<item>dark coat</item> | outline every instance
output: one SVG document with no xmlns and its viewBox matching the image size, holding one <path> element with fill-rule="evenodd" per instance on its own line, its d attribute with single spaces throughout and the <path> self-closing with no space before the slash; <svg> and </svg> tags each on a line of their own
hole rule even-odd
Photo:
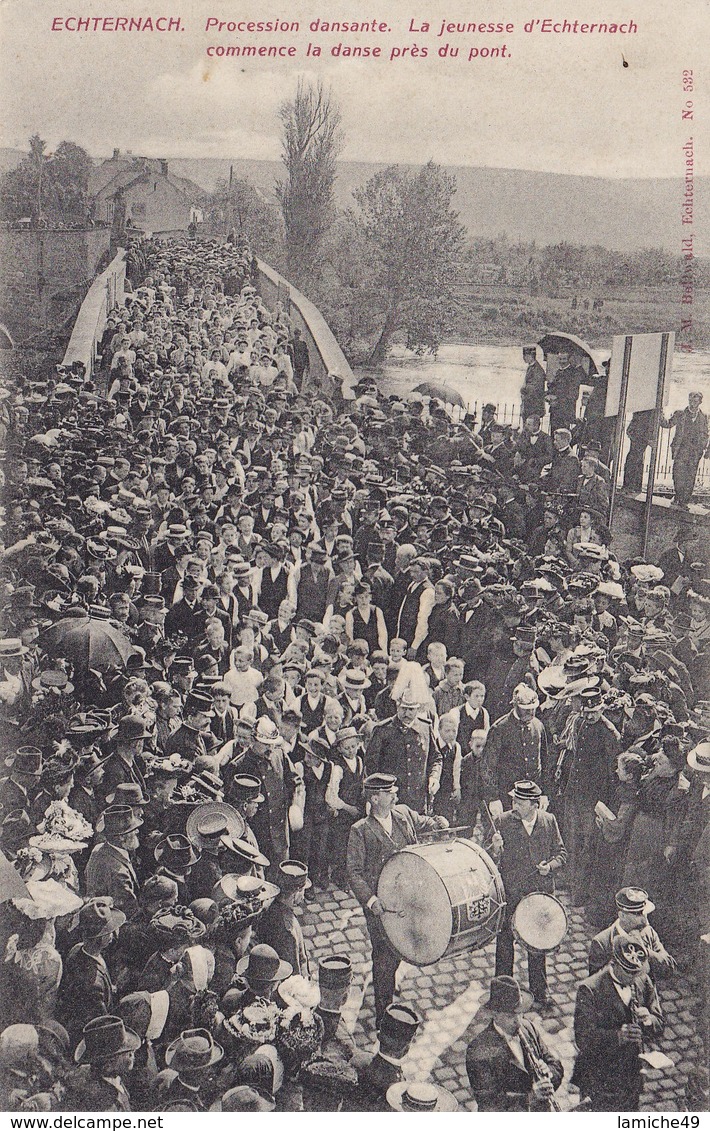
<svg viewBox="0 0 710 1131">
<path fill-rule="evenodd" d="M 426 806 L 429 776 L 434 768 L 441 763 L 441 756 L 431 741 L 428 727 L 418 723 L 413 727 L 405 727 L 398 718 L 393 718 L 375 726 L 366 751 L 365 760 L 368 773 L 383 772 L 397 775 L 399 782 L 399 795 L 402 803 L 422 813 Z"/>
<path fill-rule="evenodd" d="M 623 1025 L 632 1023 L 632 1010 L 621 999 L 615 987 L 609 967 L 604 968 L 581 982 L 578 986 L 574 1020 L 575 1041 L 579 1050 L 571 1082 L 578 1084 L 582 1092 L 600 1090 L 638 1095 L 641 1085 L 639 1051 L 633 1046 L 619 1044 L 618 1035 Z M 656 989 L 647 975 L 642 975 L 636 980 L 639 1003 L 647 1008 L 654 1018 L 653 1027 L 643 1027 L 649 1035 L 658 1036 L 663 1028 L 663 1017 Z"/>
<path fill-rule="evenodd" d="M 567 858 L 567 853 L 555 818 L 551 813 L 538 810 L 532 833 L 528 834 L 517 811 L 509 810 L 503 814 L 497 823 L 498 830 L 503 837 L 504 845 L 499 862 L 499 867 L 503 881 L 509 910 L 518 903 L 524 895 L 534 892 L 555 892 L 554 872 L 563 866 Z M 537 865 L 544 861 L 551 863 L 551 871 L 545 877 L 537 871 Z"/>
<path fill-rule="evenodd" d="M 383 866 L 395 852 L 408 845 L 417 843 L 417 834 L 430 831 L 438 827 L 437 819 L 420 815 L 405 805 L 396 805 L 392 811 L 393 825 L 391 838 L 387 835 L 382 826 L 375 818 L 368 816 L 354 823 L 350 831 L 347 852 L 347 868 L 351 889 L 361 905 L 365 907 L 370 899 L 377 894 L 377 885 Z"/>
<path fill-rule="evenodd" d="M 482 775 L 484 795 L 488 800 L 499 799 L 508 805 L 508 794 L 517 780 L 533 780 L 546 792 L 549 779 L 548 750 L 546 733 L 542 724 L 536 717 L 528 724 L 522 723 L 512 710 L 496 721 L 489 732 L 482 760 Z"/>
<path fill-rule="evenodd" d="M 257 927 L 258 939 L 274 948 L 281 959 L 291 965 L 294 974 L 309 978 L 308 955 L 300 923 L 293 910 L 277 898 L 260 920 Z"/>
<path fill-rule="evenodd" d="M 114 1000 L 114 989 L 106 967 L 102 959 L 93 957 L 84 950 L 83 944 L 75 945 L 64 960 L 64 967 L 57 1000 L 57 1017 L 77 1043 L 80 1038 L 83 1026 L 93 1018 L 111 1013 Z"/>
<path fill-rule="evenodd" d="M 137 907 L 138 881 L 132 862 L 118 849 L 105 840 L 96 845 L 92 851 L 85 870 L 85 882 L 87 896 L 109 896 L 113 898 L 114 905 L 128 915 L 132 915 Z"/>
<path fill-rule="evenodd" d="M 527 1067 L 523 1070 L 513 1055 L 507 1042 L 493 1026 L 493 1021 L 473 1039 L 467 1048 L 466 1059 L 467 1074 L 479 1111 L 513 1111 L 546 1110 L 545 1101 L 532 1103 L 530 1099 L 534 1080 L 533 1072 L 523 1051 L 523 1057 Z M 529 1042 L 536 1056 L 548 1065 L 554 1089 L 558 1088 L 563 1078 L 563 1065 L 550 1051 L 536 1026 L 523 1017 L 521 1024 L 524 1040 Z"/>
</svg>

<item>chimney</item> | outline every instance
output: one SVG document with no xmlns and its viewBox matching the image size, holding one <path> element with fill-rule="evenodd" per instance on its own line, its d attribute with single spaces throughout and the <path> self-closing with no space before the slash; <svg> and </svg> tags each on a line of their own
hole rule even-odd
<svg viewBox="0 0 710 1131">
<path fill-rule="evenodd" d="M 112 158 L 115 159 L 119 158 L 121 153 L 120 148 L 114 148 Z"/>
<path fill-rule="evenodd" d="M 160 159 L 159 161 L 160 171 L 163 176 L 168 176 L 168 159 Z"/>
</svg>

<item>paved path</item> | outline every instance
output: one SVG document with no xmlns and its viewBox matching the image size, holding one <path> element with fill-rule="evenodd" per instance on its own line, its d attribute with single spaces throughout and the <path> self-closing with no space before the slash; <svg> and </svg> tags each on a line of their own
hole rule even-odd
<svg viewBox="0 0 710 1131">
<path fill-rule="evenodd" d="M 402 963 L 398 977 L 399 999 L 416 1007 L 425 1021 L 405 1063 L 406 1077 L 424 1079 L 428 1076 L 454 1093 L 463 1108 L 475 1110 L 465 1070 L 465 1050 L 476 1025 L 475 1014 L 486 996 L 494 965 L 494 943 L 484 949 L 456 955 L 423 969 Z M 361 909 L 352 896 L 331 885 L 327 892 L 318 892 L 317 901 L 306 905 L 302 917 L 303 930 L 312 959 L 338 952 L 348 954 L 354 966 L 353 986 L 343 1014 L 361 1049 L 374 1048 L 374 1005 L 371 987 L 369 942 Z M 698 1005 L 686 980 L 678 974 L 658 986 L 666 1018 L 665 1033 L 658 1046 L 674 1060 L 674 1068 L 661 1072 L 649 1069 L 642 1098 L 642 1110 L 665 1112 L 680 1110 L 689 1068 L 699 1062 L 702 1054 L 693 1011 Z M 538 1019 L 565 1066 L 565 1079 L 558 1095 L 562 1109 L 574 1107 L 579 1099 L 576 1089 L 567 1090 L 574 1059 L 573 1017 L 576 986 L 587 973 L 588 942 L 597 930 L 585 922 L 582 912 L 568 908 L 569 931 L 562 948 L 548 959 L 549 986 L 557 1008 L 551 1016 Z M 516 975 L 527 986 L 524 955 L 516 954 Z"/>
</svg>

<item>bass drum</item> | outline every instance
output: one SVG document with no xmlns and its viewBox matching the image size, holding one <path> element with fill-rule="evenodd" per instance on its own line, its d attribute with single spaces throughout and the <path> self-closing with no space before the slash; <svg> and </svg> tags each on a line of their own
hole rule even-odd
<svg viewBox="0 0 710 1131">
<path fill-rule="evenodd" d="M 394 855 L 384 865 L 379 880 L 377 894 L 385 909 L 381 922 L 389 941 L 403 960 L 418 966 L 427 966 L 446 956 L 483 947 L 498 933 L 505 910 L 505 895 L 502 881 L 495 865 L 486 852 L 470 839 L 460 839 L 409 846 Z"/>
</svg>

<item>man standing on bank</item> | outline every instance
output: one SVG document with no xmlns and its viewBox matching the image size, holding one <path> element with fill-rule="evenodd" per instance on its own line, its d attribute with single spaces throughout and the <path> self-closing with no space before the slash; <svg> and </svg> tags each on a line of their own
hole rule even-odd
<svg viewBox="0 0 710 1131">
<path fill-rule="evenodd" d="M 363 908 L 372 949 L 372 974 L 375 1003 L 375 1018 L 377 1028 L 394 994 L 396 972 L 401 960 L 392 947 L 382 925 L 382 916 L 387 913 L 377 895 L 379 877 L 386 862 L 398 851 L 417 842 L 418 834 L 448 827 L 448 821 L 441 816 L 427 817 L 419 814 L 407 806 L 397 804 L 397 776 L 376 772 L 364 780 L 365 799 L 368 804 L 368 815 L 354 824 L 350 831 L 347 853 L 347 870 L 351 889 Z"/>
</svg>

